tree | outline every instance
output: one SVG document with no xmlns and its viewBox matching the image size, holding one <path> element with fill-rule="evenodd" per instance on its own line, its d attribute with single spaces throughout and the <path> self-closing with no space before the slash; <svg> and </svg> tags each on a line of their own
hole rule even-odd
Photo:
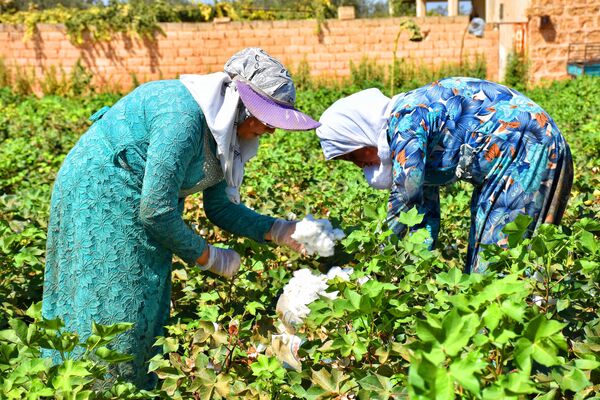
<svg viewBox="0 0 600 400">
<path fill-rule="evenodd" d="M 416 15 L 416 4 L 415 0 L 389 0 L 389 6 L 390 14 L 394 16 L 412 16 Z"/>
</svg>

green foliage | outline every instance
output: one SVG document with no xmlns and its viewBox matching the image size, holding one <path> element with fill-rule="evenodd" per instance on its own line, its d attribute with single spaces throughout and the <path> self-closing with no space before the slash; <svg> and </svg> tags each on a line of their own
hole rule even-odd
<svg viewBox="0 0 600 400">
<path fill-rule="evenodd" d="M 529 63 L 524 54 L 517 53 L 513 51 L 509 55 L 507 59 L 506 71 L 505 72 L 504 84 L 517 90 L 523 91 L 527 88 Z"/>
<path fill-rule="evenodd" d="M 37 9 L 33 6 L 26 10 L 21 7 L 0 7 L 0 23 L 11 24 L 25 24 L 25 36 L 28 40 L 37 34 L 37 23 L 64 24 L 71 42 L 79 46 L 86 42 L 109 41 L 117 35 L 121 34 L 153 41 L 156 35 L 165 34 L 159 24 L 165 22 L 204 22 L 226 17 L 232 20 L 270 20 L 286 18 L 314 18 L 321 22 L 326 18 L 334 17 L 336 8 L 333 2 L 326 0 L 308 0 L 292 3 L 278 11 L 277 7 L 270 9 L 257 7 L 257 1 L 251 0 L 215 2 L 211 5 L 200 2 L 176 2 L 164 0 L 155 1 L 135 0 L 125 2 L 111 0 L 106 4 L 79 8 L 69 5 L 59 4 L 52 8 Z"/>
<path fill-rule="evenodd" d="M 384 80 L 385 76 L 385 68 L 378 64 L 376 60 L 372 60 L 365 56 L 363 56 L 357 66 L 353 61 L 350 61 L 350 81 L 352 85 L 362 89 L 379 86 Z"/>
<path fill-rule="evenodd" d="M 416 5 L 414 1 L 408 0 L 390 0 L 390 11 L 393 16 L 414 16 L 416 13 Z"/>
<path fill-rule="evenodd" d="M 297 90 L 302 90 L 312 88 L 313 84 L 311 76 L 310 66 L 305 56 L 298 64 L 296 70 L 292 74 L 293 81 L 295 86 Z"/>
<path fill-rule="evenodd" d="M 600 142 L 600 80 L 588 77 L 559 83 L 525 93 L 549 112 L 563 131 L 575 157 L 576 175 L 574 192 L 561 227 L 542 225 L 532 239 L 522 239 L 529 220 L 521 218 L 506 226 L 510 250 L 489 246 L 483 250 L 490 269 L 487 274 L 462 274 L 469 221 L 470 186 L 461 183 L 444 189 L 441 196 L 443 217 L 438 249 L 430 252 L 424 244 L 429 235 L 424 229 L 399 239 L 384 226 L 386 193 L 366 186 L 361 171 L 349 163 L 324 163 L 316 135 L 303 132 L 277 132 L 262 139 L 257 158 L 247 165 L 243 202 L 260 212 L 279 216 L 312 214 L 329 218 L 348 233 L 334 258 L 311 259 L 232 236 L 212 225 L 203 213 L 199 194 L 191 197 L 186 205 L 185 218 L 198 224 L 206 239 L 228 244 L 244 256 L 240 274 L 231 282 L 176 261 L 173 266 L 173 310 L 164 335 L 156 343 L 162 350 L 148 366 L 161 380 L 155 393 L 142 392 L 126 384 L 104 385 L 105 372 L 125 357 L 112 351 L 109 344 L 124 326 L 94 327 L 94 336 L 86 341 L 60 329 L 61 322 L 40 320 L 39 305 L 27 308 L 40 300 L 48 209 L 52 181 L 65 155 L 89 125 L 87 117 L 102 106 L 113 104 L 119 96 L 91 93 L 78 97 L 46 96 L 40 99 L 0 87 L 0 258 L 0 336 L 0 398 L 153 398 L 298 398 L 319 399 L 353 397 L 362 399 L 415 398 L 589 398 L 600 396 L 600 245 L 600 199 L 597 151 Z M 350 282 L 337 278 L 328 283 L 340 294 L 334 299 L 321 298 L 310 305 L 311 313 L 299 334 L 305 341 L 298 352 L 302 360 L 301 371 L 285 370 L 269 348 L 272 336 L 277 333 L 275 307 L 283 287 L 298 267 L 325 270 L 334 264 L 354 267 Z M 307 87 L 298 92 L 297 107 L 317 118 L 334 101 L 367 86 L 366 73 L 352 85 L 336 87 Z M 85 357 L 54 366 L 40 357 L 40 347 L 54 347 L 66 354 L 70 348 L 84 349 Z M 433 76 L 414 74 L 397 84 L 405 91 L 428 82 Z M 414 209 L 400 217 L 408 225 L 419 224 L 420 216 Z"/>
<path fill-rule="evenodd" d="M 394 80 L 385 86 L 394 87 L 393 94 L 426 84 L 445 77 L 454 76 L 465 76 L 486 79 L 486 61 L 483 55 L 478 53 L 471 57 L 465 57 L 461 63 L 442 63 L 434 67 L 428 67 L 414 62 L 408 59 L 402 59 L 396 60 L 393 66 L 390 66 L 390 75 Z"/>
<path fill-rule="evenodd" d="M 121 362 L 130 360 L 131 356 L 109 349 L 111 343 L 117 335 L 131 328 L 132 324 L 123 323 L 105 326 L 93 324 L 91 337 L 82 343 L 77 335 L 63 330 L 64 324 L 59 320 L 46 320 L 41 317 L 41 303 L 35 303 L 25 313 L 31 322 L 27 323 L 20 319 L 9 319 L 10 329 L 0 331 L 0 397 L 4 399 L 27 399 L 50 398 L 79 399 L 124 399 L 147 398 L 153 393 L 138 390 L 132 384 L 107 379 L 111 367 Z M 40 347 L 58 350 L 63 362 L 54 366 L 49 358 L 41 358 Z M 78 359 L 69 358 L 68 353 L 79 347 L 83 355 Z M 98 390 L 103 386 L 107 386 L 107 390 Z"/>
<path fill-rule="evenodd" d="M 52 95 L 71 97 L 81 96 L 87 94 L 94 89 L 91 86 L 92 74 L 82 65 L 81 60 L 78 60 L 68 75 L 65 73 L 64 69 L 60 68 L 60 77 L 55 66 L 51 66 L 44 74 L 44 77 L 40 84 L 42 92 L 45 96 Z"/>
<path fill-rule="evenodd" d="M 6 64 L 4 58 L 0 57 L 0 88 L 4 87 L 9 86 L 12 84 L 12 74 L 10 70 Z"/>
<path fill-rule="evenodd" d="M 29 68 L 25 66 L 16 67 L 16 71 L 14 75 L 14 80 L 13 85 L 15 92 L 21 95 L 27 95 L 33 93 L 33 85 L 36 79 L 35 71 L 33 68 Z"/>
</svg>

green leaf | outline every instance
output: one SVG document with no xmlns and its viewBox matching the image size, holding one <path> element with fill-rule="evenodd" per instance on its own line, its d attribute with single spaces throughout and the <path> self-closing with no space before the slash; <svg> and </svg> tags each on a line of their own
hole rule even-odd
<svg viewBox="0 0 600 400">
<path fill-rule="evenodd" d="M 42 328 L 48 330 L 59 330 L 64 327 L 64 323 L 61 319 L 57 318 L 58 319 L 47 320 L 49 319 L 43 319 L 37 324 Z"/>
<path fill-rule="evenodd" d="M 320 388 L 326 391 L 327 395 L 337 395 L 341 394 L 341 388 L 343 383 L 350 378 L 348 375 L 344 375 L 344 373 L 337 369 L 333 369 L 329 372 L 325 367 L 317 371 L 312 370 L 311 381 Z"/>
<path fill-rule="evenodd" d="M 552 342 L 548 341 L 544 341 L 540 342 L 534 342 L 532 346 L 533 351 L 532 354 L 533 359 L 543 365 L 547 366 L 551 366 L 560 364 L 561 360 L 557 357 L 558 351 L 556 347 Z"/>
<path fill-rule="evenodd" d="M 438 346 L 440 345 L 434 345 L 429 352 L 423 351 L 423 357 L 427 359 L 429 361 L 434 365 L 438 365 L 442 364 L 445 360 L 446 359 L 446 355 L 443 350 Z"/>
<path fill-rule="evenodd" d="M 360 289 L 362 294 L 367 296 L 370 298 L 374 298 L 378 296 L 383 292 L 396 290 L 397 286 L 388 282 L 380 282 L 374 279 L 371 279 L 362 285 Z"/>
<path fill-rule="evenodd" d="M 92 374 L 86 367 L 88 363 L 80 361 L 75 361 L 71 359 L 67 359 L 63 364 L 58 367 L 57 374 L 52 380 L 52 384 L 55 389 L 59 389 L 67 393 L 92 381 Z"/>
<path fill-rule="evenodd" d="M 364 208 L 363 213 L 366 217 L 372 220 L 377 220 L 378 218 L 378 214 L 377 209 L 373 206 L 369 204 L 366 204 Z"/>
<path fill-rule="evenodd" d="M 265 306 L 263 304 L 256 301 L 250 301 L 250 302 L 246 304 L 246 309 L 251 315 L 255 316 L 256 314 L 256 310 L 265 310 Z"/>
<path fill-rule="evenodd" d="M 600 362 L 595 360 L 587 359 L 576 359 L 575 362 L 575 366 L 580 369 L 583 370 L 593 370 L 599 368 L 600 368 Z"/>
<path fill-rule="evenodd" d="M 198 371 L 197 376 L 187 390 L 193 393 L 197 393 L 202 400 L 209 400 L 215 398 L 215 393 L 225 398 L 230 394 L 230 386 L 231 386 L 229 377 L 225 375 L 216 375 L 215 372 L 209 369 L 202 369 Z"/>
<path fill-rule="evenodd" d="M 480 394 L 480 387 L 479 383 L 480 379 L 476 374 L 486 367 L 486 362 L 482 361 L 481 356 L 477 353 L 473 352 L 468 354 L 466 358 L 455 361 L 450 365 L 449 369 L 450 373 L 459 384 L 467 390 L 475 395 Z"/>
<path fill-rule="evenodd" d="M 22 343 L 27 344 L 28 342 L 27 338 L 28 334 L 28 327 L 26 323 L 19 319 L 12 319 L 8 321 L 10 326 L 14 331 L 15 333 L 18 338 Z"/>
<path fill-rule="evenodd" d="M 504 233 L 508 236 L 509 247 L 513 248 L 517 246 L 524 239 L 524 235 L 532 221 L 531 216 L 519 214 L 515 220 L 505 225 L 502 231 Z"/>
<path fill-rule="evenodd" d="M 518 322 L 522 322 L 526 311 L 526 304 L 522 302 L 517 302 L 510 300 L 506 300 L 502 302 L 502 312 L 510 318 Z"/>
<path fill-rule="evenodd" d="M 348 299 L 349 303 L 352 307 L 351 311 L 352 310 L 356 310 L 360 309 L 361 297 L 361 295 L 355 291 L 352 290 L 348 288 L 346 288 L 344 292 L 344 298 Z"/>
<path fill-rule="evenodd" d="M 549 337 L 562 330 L 566 325 L 557 321 L 547 319 L 545 315 L 539 315 L 528 323 L 522 335 L 529 339 L 533 342 Z"/>
<path fill-rule="evenodd" d="M 598 244 L 594 234 L 591 233 L 586 231 L 583 231 L 579 240 L 582 246 L 593 254 L 597 252 L 598 248 Z"/>
<path fill-rule="evenodd" d="M 508 381 L 505 385 L 506 389 L 515 394 L 525 394 L 536 393 L 537 391 L 535 386 L 535 382 L 531 380 L 528 373 L 510 373 L 508 376 Z"/>
<path fill-rule="evenodd" d="M 398 218 L 398 221 L 403 224 L 410 228 L 421 223 L 423 220 L 423 214 L 420 214 L 416 207 L 412 207 L 409 211 L 405 212 L 401 212 Z"/>
<path fill-rule="evenodd" d="M 439 342 L 442 336 L 441 333 L 441 329 L 432 326 L 426 321 L 421 320 L 417 320 L 415 328 L 417 336 L 424 342 Z"/>
<path fill-rule="evenodd" d="M 256 376 L 263 379 L 270 379 L 279 378 L 283 377 L 284 373 L 283 367 L 280 361 L 275 357 L 270 357 L 260 354 L 257 359 L 257 362 L 251 364 L 252 373 Z"/>
<path fill-rule="evenodd" d="M 468 281 L 468 277 L 463 275 L 463 274 L 459 269 L 454 267 L 447 272 L 443 272 L 436 275 L 436 281 L 439 283 L 444 284 L 450 287 L 455 288 L 460 287 L 464 287 L 466 282 Z"/>
<path fill-rule="evenodd" d="M 531 371 L 531 357 L 533 350 L 531 341 L 527 339 L 522 337 L 517 342 L 514 352 L 514 356 L 518 366 L 526 373 L 529 374 Z"/>
<path fill-rule="evenodd" d="M 435 399 L 442 400 L 451 400 L 455 398 L 453 381 L 450 376 L 444 368 L 438 368 L 436 372 L 435 387 Z"/>
<path fill-rule="evenodd" d="M 41 314 L 42 306 L 42 302 L 32 303 L 31 306 L 26 310 L 25 314 L 31 318 L 36 321 L 38 321 L 42 320 L 42 312 Z"/>
<path fill-rule="evenodd" d="M 374 399 L 388 400 L 394 392 L 394 387 L 390 379 L 390 378 L 376 374 L 372 375 L 368 375 L 358 381 L 360 387 L 371 392 L 369 398 Z"/>
<path fill-rule="evenodd" d="M 96 335 L 102 338 L 107 340 L 111 339 L 124 332 L 125 332 L 133 327 L 133 323 L 117 323 L 110 325 L 103 325 L 92 322 L 92 334 Z"/>
<path fill-rule="evenodd" d="M 568 299 L 558 299 L 557 302 L 556 306 L 557 308 L 557 312 L 561 312 L 569 308 L 570 304 L 570 300 Z"/>
<path fill-rule="evenodd" d="M 591 384 L 584 372 L 577 368 L 565 366 L 566 373 L 561 374 L 557 371 L 553 371 L 552 375 L 558 383 L 560 388 L 564 390 L 569 390 L 573 392 L 577 392 L 584 389 Z"/>
<path fill-rule="evenodd" d="M 454 356 L 460 352 L 469 342 L 471 338 L 477 331 L 479 324 L 479 317 L 474 314 L 469 314 L 464 316 L 460 316 L 457 310 L 453 308 L 445 317 L 442 324 L 442 331 L 444 339 L 442 346 L 447 354 L 451 356 Z"/>
<path fill-rule="evenodd" d="M 132 355 L 131 355 L 112 350 L 106 347 L 101 347 L 95 350 L 95 354 L 101 359 L 107 362 L 112 363 L 117 363 L 134 360 Z"/>
<path fill-rule="evenodd" d="M 485 325 L 489 330 L 490 332 L 494 330 L 498 325 L 502 318 L 503 314 L 500 307 L 497 303 L 491 303 L 486 309 L 483 314 L 483 318 Z"/>
</svg>

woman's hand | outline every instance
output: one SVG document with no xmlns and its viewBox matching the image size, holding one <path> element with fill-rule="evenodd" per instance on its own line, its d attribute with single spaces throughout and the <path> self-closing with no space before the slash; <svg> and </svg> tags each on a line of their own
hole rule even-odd
<svg viewBox="0 0 600 400">
<path fill-rule="evenodd" d="M 232 278 L 240 270 L 241 258 L 239 254 L 233 250 L 220 248 L 210 245 L 208 245 L 203 253 L 196 261 L 203 270 L 208 270 L 218 275 L 228 278 Z"/>
<path fill-rule="evenodd" d="M 280 245 L 284 245 L 301 254 L 305 256 L 306 252 L 303 244 L 299 243 L 290 236 L 295 232 L 297 221 L 289 221 L 281 219 L 277 219 L 272 226 L 269 232 L 265 236 L 265 240 L 272 240 L 275 244 Z"/>
</svg>

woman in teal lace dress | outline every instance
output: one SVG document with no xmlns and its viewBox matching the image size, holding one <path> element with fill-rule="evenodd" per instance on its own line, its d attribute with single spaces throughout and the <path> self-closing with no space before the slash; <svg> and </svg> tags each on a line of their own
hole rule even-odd
<svg viewBox="0 0 600 400">
<path fill-rule="evenodd" d="M 507 247 L 507 236 L 501 230 L 519 215 L 529 215 L 532 219 L 528 235 L 542 223 L 560 223 L 572 185 L 573 169 L 569 147 L 554 121 L 541 107 L 519 92 L 496 83 L 470 78 L 446 78 L 389 99 L 376 89 L 368 89 L 334 103 L 320 118 L 322 125 L 317 131 L 326 159 L 343 159 L 351 161 L 365 170 L 365 175 L 371 186 L 389 191 L 388 222 L 397 235 L 402 235 L 407 229 L 399 218 L 400 214 L 414 207 L 423 215 L 423 222 L 414 228 L 426 228 L 431 234 L 431 246 L 435 245 L 440 226 L 439 187 L 460 180 L 470 182 L 474 187 L 471 203 L 471 225 L 465 270 L 469 272 L 483 272 L 487 265 L 480 260 L 481 244 L 494 244 Z"/>
<path fill-rule="evenodd" d="M 169 314 L 171 265 L 173 253 L 185 261 L 226 277 L 232 277 L 240 267 L 240 256 L 232 250 L 213 247 L 186 225 L 182 218 L 184 199 L 189 194 L 202 191 L 205 213 L 211 221 L 227 231 L 263 242 L 267 239 L 301 252 L 303 247 L 290 238 L 296 223 L 258 214 L 240 203 L 239 192 L 245 162 L 256 154 L 259 135 L 275 131 L 274 127 L 295 130 L 315 129 L 318 123 L 293 108 L 296 92 L 287 70 L 277 61 L 259 49 L 246 49 L 233 56 L 225 66 L 225 72 L 206 75 L 185 75 L 179 80 L 157 81 L 142 85 L 111 107 L 101 110 L 92 117 L 93 124 L 68 154 L 57 176 L 53 189 L 48 236 L 43 302 L 43 316 L 49 319 L 60 318 L 64 320 L 65 330 L 78 333 L 83 340 L 90 335 L 92 323 L 107 324 L 131 322 L 134 328 L 116 338 L 114 349 L 133 355 L 134 361 L 122 364 L 110 375 L 131 380 L 140 387 L 149 388 L 155 384 L 155 376 L 148 374 L 147 362 L 155 353 L 153 346 L 156 336 L 163 334 L 163 327 Z M 60 363 L 58 352 L 47 350 L 45 354 Z M 70 355 L 76 357 L 81 354 L 76 350 Z"/>
</svg>

